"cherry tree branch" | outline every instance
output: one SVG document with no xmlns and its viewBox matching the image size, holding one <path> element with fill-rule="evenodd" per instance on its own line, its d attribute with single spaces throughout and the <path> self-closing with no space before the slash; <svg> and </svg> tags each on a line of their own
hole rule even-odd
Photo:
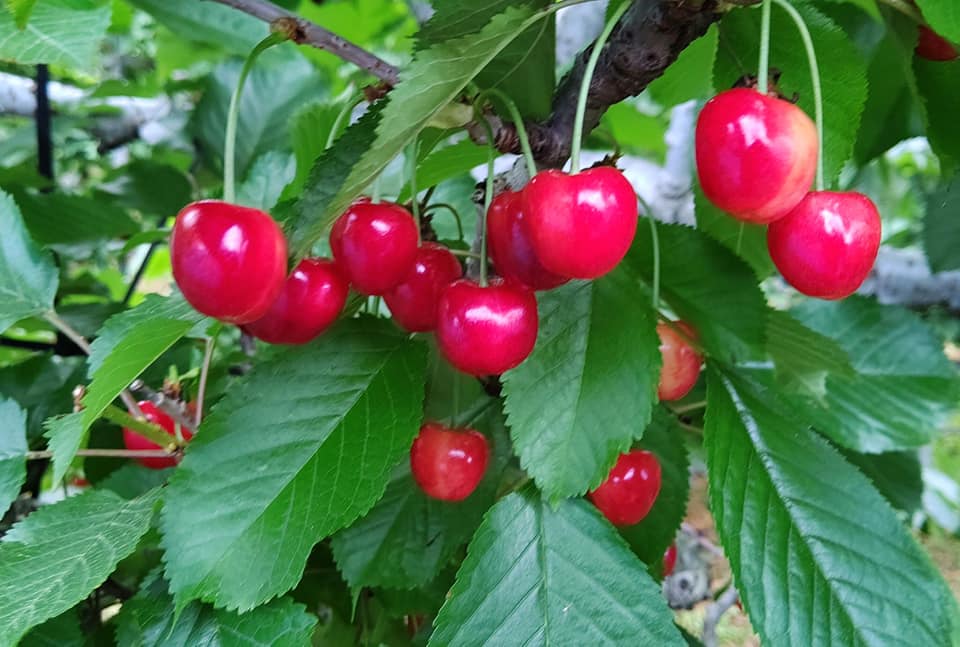
<svg viewBox="0 0 960 647">
<path fill-rule="evenodd" d="M 312 46 L 331 53 L 348 62 L 352 63 L 390 85 L 395 85 L 398 80 L 399 69 L 375 55 L 340 36 L 324 28 L 266 0 L 211 0 L 234 8 L 269 23 L 272 28 L 287 34 L 293 42 Z"/>
</svg>

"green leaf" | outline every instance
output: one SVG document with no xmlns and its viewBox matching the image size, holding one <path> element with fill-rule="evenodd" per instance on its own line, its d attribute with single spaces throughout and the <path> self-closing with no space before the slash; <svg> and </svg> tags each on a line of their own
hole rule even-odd
<svg viewBox="0 0 960 647">
<path fill-rule="evenodd" d="M 918 0 L 917 4 L 926 20 L 935 31 L 952 42 L 960 42 L 960 7 L 952 0 Z"/>
<path fill-rule="evenodd" d="M 23 19 L 5 11 L 0 11 L 0 58 L 23 64 L 45 63 L 86 70 L 93 69 L 94 57 L 110 23 L 111 5 L 91 0 L 45 0 L 34 7 L 25 28 L 18 25 Z"/>
<path fill-rule="evenodd" d="M 443 41 L 417 52 L 412 63 L 400 73 L 400 82 L 390 91 L 390 97 L 380 112 L 375 137 L 361 149 L 361 154 L 344 180 L 340 170 L 335 173 L 337 192 L 331 198 L 325 190 L 316 210 L 299 209 L 301 216 L 291 231 L 293 253 L 298 256 L 306 254 L 312 245 L 327 229 L 329 225 L 380 173 L 385 167 L 426 125 L 435 114 L 457 97 L 470 80 L 530 24 L 532 12 L 528 8 L 512 7 L 490 20 L 483 29 L 475 34 Z M 345 146 L 334 154 L 330 150 L 318 163 L 334 160 L 346 151 L 356 151 L 358 146 L 355 142 L 352 147 Z M 306 192 L 311 192 L 322 173 L 315 167 L 306 187 Z"/>
<path fill-rule="evenodd" d="M 709 372 L 705 435 L 711 508 L 736 581 L 742 583 L 741 596 L 763 644 L 781 644 L 786 636 L 790 644 L 814 647 L 821 645 L 952 645 L 959 635 L 954 624 L 956 603 L 943 580 L 886 503 L 865 477 L 847 463 L 840 454 L 791 415 L 776 394 L 735 373 Z"/>
<path fill-rule="evenodd" d="M 787 312 L 769 310 L 767 322 L 767 339 L 768 351 L 775 364 L 777 378 L 784 384 L 821 398 L 825 395 L 827 376 L 831 374 L 852 377 L 854 372 L 846 352 L 836 341 L 804 326 Z"/>
<path fill-rule="evenodd" d="M 24 221 L 17 206 L 9 195 L 0 191 L 0 331 L 4 331 L 19 320 L 51 310 L 58 285 L 58 273 L 51 255 L 39 247 L 30 237 L 24 225 Z"/>
<path fill-rule="evenodd" d="M 12 399 L 0 398 L 0 454 L 0 516 L 7 511 L 12 503 L 18 496 L 26 477 L 26 452 L 28 448 L 26 437 L 26 412 Z"/>
<path fill-rule="evenodd" d="M 661 362 L 655 315 L 645 294 L 622 268 L 594 281 L 576 281 L 539 295 L 540 328 L 535 349 L 523 364 L 503 376 L 507 416 L 514 447 L 523 466 L 551 501 L 582 494 L 602 483 L 618 456 L 642 436 L 654 406 Z"/>
<path fill-rule="evenodd" d="M 912 514 L 921 508 L 924 488 L 920 461 L 916 451 L 893 452 L 878 454 L 859 454 L 848 450 L 842 452 L 845 458 L 866 476 L 893 507 L 908 514 Z"/>
<path fill-rule="evenodd" d="M 244 56 L 261 40 L 269 34 L 267 24 L 238 10 L 212 2 L 197 2 L 193 0 L 129 0 L 132 4 L 154 16 L 158 21 L 169 28 L 180 37 L 224 49 L 233 54 Z"/>
<path fill-rule="evenodd" d="M 124 501 L 111 492 L 90 491 L 36 511 L 14 526 L 0 541 L 0 645 L 13 645 L 31 628 L 70 609 L 107 578 L 120 560 L 132 553 L 149 526 L 160 492 L 154 491 L 132 501 Z"/>
<path fill-rule="evenodd" d="M 954 117 L 960 109 L 960 85 L 957 81 L 960 76 L 960 60 L 949 62 L 933 62 L 914 56 L 913 68 L 918 90 L 926 119 L 926 134 L 934 151 L 940 158 L 944 171 L 950 173 L 960 168 L 960 130 L 957 129 Z"/>
<path fill-rule="evenodd" d="M 76 609 L 72 609 L 55 617 L 34 628 L 27 633 L 19 644 L 19 647 L 86 647 L 87 643 L 81 631 L 79 618 Z"/>
<path fill-rule="evenodd" d="M 80 357 L 62 357 L 54 355 L 40 355 L 10 367 L 0 369 L 0 393 L 17 401 L 27 412 L 27 436 L 32 441 L 40 436 L 43 422 L 49 417 L 68 412 L 72 409 L 71 391 L 75 386 L 83 381 L 85 372 L 84 360 Z"/>
<path fill-rule="evenodd" d="M 437 185 L 451 178 L 468 173 L 472 169 L 486 162 L 489 154 L 488 147 L 478 145 L 467 138 L 459 142 L 434 151 L 417 165 L 416 178 L 418 192 Z M 398 202 L 404 202 L 410 199 L 410 186 L 406 183 L 398 198 Z"/>
<path fill-rule="evenodd" d="M 328 137 L 338 115 L 343 106 L 334 104 L 313 103 L 300 110 L 293 118 L 290 130 L 291 142 L 296 162 L 296 174 L 291 186 L 284 191 L 284 196 L 297 195 L 306 182 L 312 167 L 325 150 Z"/>
<path fill-rule="evenodd" d="M 95 483 L 98 489 L 110 490 L 125 499 L 133 499 L 156 487 L 163 486 L 172 473 L 174 468 L 161 469 L 159 470 L 146 467 L 135 462 L 127 462 L 111 472 L 106 478 Z M 87 473 L 89 479 L 89 469 Z"/>
<path fill-rule="evenodd" d="M 698 229 L 707 233 L 749 264 L 758 277 L 765 278 L 774 273 L 775 269 L 767 248 L 765 226 L 741 222 L 735 219 L 711 203 L 704 195 L 698 182 L 694 188 L 695 214 Z"/>
<path fill-rule="evenodd" d="M 34 240 L 43 245 L 83 243 L 123 237 L 137 232 L 140 228 L 122 208 L 88 197 L 58 193 L 30 194 L 24 191 L 17 191 L 14 197 L 21 210 L 24 221 Z"/>
<path fill-rule="evenodd" d="M 694 99 L 705 99 L 714 94 L 713 81 L 713 70 L 717 52 L 718 30 L 716 26 L 711 26 L 705 35 L 693 41 L 686 49 L 682 51 L 676 61 L 668 67 L 664 74 L 649 85 L 648 90 L 653 99 L 666 108 Z"/>
<path fill-rule="evenodd" d="M 312 545 L 366 513 L 383 493 L 392 470 L 408 450 L 421 422 L 426 354 L 423 347 L 383 320 L 357 319 L 341 322 L 313 344 L 272 352 L 222 398 L 204 422 L 169 484 L 162 522 L 166 572 L 179 603 L 197 598 L 243 612 L 289 589 L 299 581 Z M 238 503 L 225 514 L 223 496 Z"/>
<path fill-rule="evenodd" d="M 923 239 L 926 256 L 932 271 L 937 272 L 960 269 L 960 207 L 960 175 L 948 185 L 928 196 L 923 226 Z"/>
<path fill-rule="evenodd" d="M 148 160 L 135 160 L 117 171 L 117 176 L 97 187 L 98 195 L 107 197 L 120 206 L 162 218 L 173 216 L 191 200 L 192 192 L 190 181 L 182 171 L 170 165 Z"/>
<path fill-rule="evenodd" d="M 766 306 L 755 276 L 747 264 L 710 237 L 690 227 L 657 223 L 660 252 L 660 266 L 661 296 L 678 316 L 692 325 L 703 344 L 713 356 L 733 361 L 764 358 Z M 649 283 L 653 275 L 652 241 L 648 223 L 641 222 L 626 261 L 635 273 Z"/>
<path fill-rule="evenodd" d="M 222 610 L 215 610 L 198 602 L 191 602 L 181 609 L 176 609 L 173 597 L 168 594 L 166 582 L 156 574 L 152 574 L 133 598 L 125 602 L 117 620 L 117 642 L 120 647 L 222 647 L 247 645 L 296 646 L 308 647 L 317 619 L 306 612 L 305 607 L 286 597 L 275 600 L 242 615 Z"/>
<path fill-rule="evenodd" d="M 943 354 L 942 345 L 931 329 L 914 314 L 899 307 L 883 306 L 862 297 L 852 297 L 839 302 L 809 301 L 791 311 L 796 318 L 810 328 L 836 341 L 847 353 L 856 374 L 852 376 L 834 373 L 827 374 L 823 408 L 812 408 L 814 426 L 836 442 L 855 451 L 873 453 L 921 446 L 932 439 L 947 416 L 955 407 L 960 391 L 955 370 Z"/>
<path fill-rule="evenodd" d="M 807 3 L 794 1 L 795 8 L 801 13 L 813 39 L 814 48 L 821 62 L 821 79 L 824 105 L 829 107 L 824 112 L 824 165 L 827 184 L 833 184 L 845 162 L 851 157 L 867 96 L 866 69 L 862 56 L 844 32 L 831 20 Z M 782 8 L 774 7 L 772 12 L 770 66 L 781 70 L 780 91 L 786 96 L 799 95 L 799 106 L 812 118 L 814 114 L 814 100 L 810 71 L 804 47 L 795 25 Z M 715 72 L 715 83 L 718 89 L 730 88 L 745 73 L 755 74 L 759 53 L 760 11 L 731 11 L 720 24 L 720 45 Z M 829 66 L 822 63 L 829 60 Z"/>
<path fill-rule="evenodd" d="M 683 434 L 674 416 L 662 407 L 658 407 L 641 440 L 635 447 L 647 450 L 655 454 L 661 466 L 661 489 L 651 510 L 640 523 L 619 529 L 621 534 L 628 542 L 636 555 L 647 564 L 658 579 L 662 573 L 662 562 L 664 553 L 674 540 L 686 513 L 690 484 L 689 462 Z"/>
<path fill-rule="evenodd" d="M 649 157 L 662 164 L 666 150 L 665 136 L 667 123 L 663 116 L 652 116 L 645 113 L 630 99 L 611 106 L 603 115 L 600 126 L 589 135 L 597 142 L 596 148 L 611 148 L 614 142 L 622 148 L 625 153 Z M 605 140 L 596 141 L 608 131 L 613 141 Z"/>
<path fill-rule="evenodd" d="M 37 0 L 5 0 L 5 4 L 7 8 L 13 15 L 18 29 L 24 29 L 32 12 Z"/>
<path fill-rule="evenodd" d="M 439 501 L 426 496 L 412 478 L 408 461 L 404 461 L 396 470 L 384 495 L 366 515 L 332 537 L 331 547 L 338 566 L 353 591 L 358 592 L 363 587 L 379 586 L 402 589 L 419 588 L 435 577 L 460 547 L 467 542 L 481 520 L 483 513 L 493 504 L 502 472 L 510 451 L 502 414 L 488 397 L 477 415 L 462 424 L 486 433 L 494 453 L 483 479 L 475 492 L 463 502 L 455 503 Z"/>
<path fill-rule="evenodd" d="M 256 159 L 248 172 L 245 181 L 237 188 L 237 203 L 243 205 L 260 209 L 268 212 L 275 206 L 285 187 L 294 177 L 296 170 L 296 161 L 293 155 L 270 150 Z"/>
<path fill-rule="evenodd" d="M 556 509 L 539 500 L 537 494 L 529 489 L 502 499 L 491 509 L 472 540 L 450 595 L 435 621 L 435 630 L 429 641 L 430 647 L 509 644 L 524 645 L 684 645 L 664 600 L 642 564 L 613 529 L 592 506 L 582 500 L 564 500 Z"/>
</svg>

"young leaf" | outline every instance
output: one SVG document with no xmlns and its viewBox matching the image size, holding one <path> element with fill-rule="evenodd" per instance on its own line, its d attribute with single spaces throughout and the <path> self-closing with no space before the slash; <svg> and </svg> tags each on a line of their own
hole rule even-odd
<svg viewBox="0 0 960 647">
<path fill-rule="evenodd" d="M 198 602 L 191 602 L 181 609 L 176 609 L 173 597 L 169 595 L 166 582 L 156 573 L 151 573 L 136 596 L 124 603 L 117 620 L 117 644 L 121 647 L 216 647 L 231 645 L 307 646 L 318 619 L 307 612 L 304 606 L 286 597 L 274 600 L 243 615 L 221 610 L 216 610 Z"/>
<path fill-rule="evenodd" d="M 705 435 L 711 508 L 737 583 L 748 583 L 739 589 L 756 630 L 765 644 L 788 644 L 815 647 L 822 645 L 951 645 L 960 634 L 955 633 L 956 601 L 936 570 L 868 480 L 822 439 L 784 411 L 786 405 L 774 393 L 741 374 L 709 371 Z"/>
<path fill-rule="evenodd" d="M 51 310 L 58 285 L 58 273 L 50 254 L 39 247 L 30 237 L 25 227 L 22 215 L 11 197 L 0 190 L 0 332 L 5 331 L 18 320 Z"/>
<path fill-rule="evenodd" d="M 312 546 L 321 539 L 346 526 L 366 512 L 383 493 L 392 470 L 408 450 L 421 422 L 426 354 L 422 345 L 381 320 L 357 319 L 341 322 L 313 344 L 274 351 L 230 390 L 208 415 L 169 484 L 162 524 L 166 571 L 178 603 L 197 598 L 244 612 L 290 589 L 299 581 Z M 225 497 L 234 503 L 224 508 Z"/>
<path fill-rule="evenodd" d="M 104 581 L 120 561 L 132 552 L 148 529 L 160 492 L 155 490 L 133 501 L 126 501 L 111 492 L 91 491 L 38 510 L 14 526 L 0 541 L 0 645 L 13 645 L 31 628 L 70 609 Z"/>
<path fill-rule="evenodd" d="M 448 599 L 440 611 L 429 643 L 430 647 L 509 644 L 538 645 L 684 645 L 664 600 L 642 564 L 630 551 L 622 539 L 591 505 L 582 500 L 565 500 L 555 508 L 542 501 L 535 492 L 529 489 L 502 499 L 489 512 L 471 542 Z"/>
<path fill-rule="evenodd" d="M 703 233 L 689 227 L 657 223 L 660 253 L 660 278 L 661 296 L 678 316 L 692 325 L 703 344 L 715 357 L 736 360 L 764 358 L 764 329 L 767 308 L 755 276 L 747 264 L 719 243 Z M 626 261 L 635 273 L 649 283 L 653 275 L 652 237 L 647 223 L 641 222 Z"/>
<path fill-rule="evenodd" d="M 813 425 L 838 443 L 856 451 L 872 453 L 917 447 L 930 441 L 947 415 L 954 409 L 960 390 L 955 370 L 943 354 L 942 346 L 930 328 L 915 315 L 902 308 L 882 305 L 861 297 L 852 297 L 839 302 L 808 301 L 792 311 L 793 315 L 808 327 L 836 341 L 848 354 L 856 374 L 848 375 L 832 372 L 827 375 L 824 407 L 811 408 Z"/>
<path fill-rule="evenodd" d="M 7 11 L 0 11 L 0 58 L 23 64 L 45 63 L 88 70 L 92 67 L 94 57 L 110 23 L 111 5 L 90 0 L 45 0 L 36 4 L 29 18 L 29 22 L 25 29 L 18 26 L 15 16 Z"/>
<path fill-rule="evenodd" d="M 26 413 L 15 400 L 0 397 L 0 458 L 0 516 L 7 511 L 12 503 L 18 496 L 26 477 L 26 452 L 28 448 L 26 437 Z"/>
<path fill-rule="evenodd" d="M 601 483 L 618 457 L 643 433 L 654 405 L 661 361 L 655 316 L 646 296 L 622 268 L 597 280 L 574 282 L 539 295 L 540 326 L 536 347 L 525 362 L 503 376 L 507 416 L 515 449 L 523 466 L 551 501 L 582 494 Z"/>
</svg>

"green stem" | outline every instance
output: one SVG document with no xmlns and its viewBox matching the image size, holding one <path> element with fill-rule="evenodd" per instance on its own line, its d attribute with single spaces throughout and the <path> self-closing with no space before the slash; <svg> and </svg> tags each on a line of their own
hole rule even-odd
<svg viewBox="0 0 960 647">
<path fill-rule="evenodd" d="M 480 217 L 481 221 L 480 274 L 480 286 L 486 286 L 488 265 L 487 254 L 487 215 L 492 200 L 494 187 L 494 165 L 496 154 L 493 142 L 494 138 L 492 128 L 486 118 L 482 117 L 482 122 L 485 128 L 489 145 L 488 150 L 487 175 L 485 187 L 483 211 Z"/>
<path fill-rule="evenodd" d="M 771 0 L 763 0 L 762 7 L 761 24 L 760 49 L 757 80 L 758 91 L 762 94 L 767 94 L 769 87 L 769 62 L 771 19 Z"/>
<path fill-rule="evenodd" d="M 793 20 L 799 32 L 804 45 L 810 69 L 815 103 L 815 119 L 818 138 L 818 153 L 816 183 L 816 189 L 821 192 L 825 187 L 823 159 L 823 101 L 820 74 L 812 37 L 800 13 L 786 0 L 773 0 L 786 11 Z"/>
<path fill-rule="evenodd" d="M 571 146 L 571 173 L 577 173 L 580 168 L 580 152 L 586 106 L 591 81 L 601 53 L 606 42 L 615 26 L 631 5 L 630 1 L 624 0 L 618 8 L 609 16 L 602 32 L 595 42 L 586 66 L 579 92 Z"/>
<path fill-rule="evenodd" d="M 271 46 L 287 40 L 287 36 L 280 32 L 272 32 L 255 46 L 245 60 L 229 104 L 224 145 L 224 186 L 223 193 L 225 202 L 234 202 L 236 198 L 235 183 L 235 144 L 240 100 L 247 77 L 259 55 Z"/>
<path fill-rule="evenodd" d="M 455 256 L 459 256 L 467 258 L 473 258 L 480 259 L 480 254 L 471 251 L 454 249 L 450 248 L 448 251 Z"/>
<path fill-rule="evenodd" d="M 199 428 L 202 420 L 206 387 L 208 379 L 209 370 L 216 341 L 216 336 L 206 338 L 204 353 L 199 378 L 198 389 L 198 393 L 196 401 L 196 411 L 194 423 L 196 428 Z"/>
<path fill-rule="evenodd" d="M 366 98 L 361 92 L 349 101 L 341 110 L 337 115 L 332 126 L 327 138 L 325 149 L 330 148 L 336 139 L 340 129 L 343 123 L 360 103 Z"/>
<path fill-rule="evenodd" d="M 462 222 L 459 214 L 455 207 L 447 203 L 434 203 L 425 208 L 424 213 L 428 213 L 435 209 L 444 209 L 450 212 L 455 220 L 457 228 L 459 241 L 463 241 L 464 237 Z"/>
<path fill-rule="evenodd" d="M 130 415 L 121 409 L 113 405 L 108 405 L 102 413 L 102 417 L 122 427 L 128 428 L 139 435 L 162 448 L 181 445 L 176 438 L 167 433 L 159 427 Z"/>
<path fill-rule="evenodd" d="M 416 177 L 417 163 L 418 141 L 416 135 L 408 148 L 407 158 L 409 183 L 410 189 L 412 214 L 416 224 L 418 243 L 420 242 L 421 232 L 420 206 L 419 204 Z"/>
<path fill-rule="evenodd" d="M 377 175 L 373 182 L 371 192 L 371 201 L 373 204 L 377 204 L 381 202 L 381 175 Z"/>
<path fill-rule="evenodd" d="M 529 177 L 532 179 L 537 172 L 537 168 L 530 144 L 528 134 L 522 117 L 515 103 L 503 92 L 495 88 L 491 88 L 484 91 L 481 96 L 489 95 L 498 98 L 506 107 L 508 111 L 516 129 L 527 168 Z"/>
<path fill-rule="evenodd" d="M 651 232 L 652 249 L 653 259 L 652 303 L 654 310 L 659 310 L 660 272 L 660 252 L 658 234 L 655 220 L 653 216 L 653 211 L 643 198 L 638 195 L 637 198 L 644 210 Z"/>
</svg>

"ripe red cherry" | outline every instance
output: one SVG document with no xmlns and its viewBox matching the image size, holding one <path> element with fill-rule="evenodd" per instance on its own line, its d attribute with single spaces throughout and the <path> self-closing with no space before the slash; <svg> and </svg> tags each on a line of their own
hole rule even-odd
<svg viewBox="0 0 960 647">
<path fill-rule="evenodd" d="M 767 240 L 770 256 L 785 280 L 799 291 L 809 296 L 825 299 L 842 299 L 856 291 L 867 277 L 877 256 L 881 238 L 881 221 L 876 206 L 868 197 L 860 193 L 819 191 L 811 192 L 789 215 L 768 227 Z"/>
<path fill-rule="evenodd" d="M 789 102 L 746 88 L 738 88 L 723 92 L 706 103 L 698 118 L 695 139 L 697 170 L 703 192 L 712 203 L 739 220 L 757 223 L 768 223 L 784 216 L 797 205 L 810 188 L 816 171 L 818 140 L 814 123 L 801 109 Z"/>
<path fill-rule="evenodd" d="M 476 489 L 483 477 L 487 465 L 489 453 L 488 444 L 484 435 L 472 429 L 451 429 L 439 423 L 426 423 L 422 427 L 412 446 L 410 454 L 411 471 L 416 482 L 427 495 L 433 498 L 446 501 L 460 501 L 466 498 Z"/>
<path fill-rule="evenodd" d="M 334 257 L 355 289 L 365 295 L 381 296 L 405 279 L 413 267 L 418 247 L 418 233 L 412 215 L 401 206 L 388 202 L 372 203 L 366 198 L 355 202 L 340 216 L 331 229 L 330 244 Z"/>
<path fill-rule="evenodd" d="M 522 210 L 526 217 L 526 226 L 537 258 L 547 270 L 563 277 L 586 279 L 596 278 L 612 270 L 626 254 L 635 234 L 638 218 L 637 196 L 629 182 L 617 168 L 601 166 L 570 175 L 558 170 L 541 171 L 531 180 L 522 192 Z"/>
<path fill-rule="evenodd" d="M 438 309 L 436 335 L 439 348 L 448 361 L 462 372 L 477 376 L 500 374 L 520 364 L 531 352 L 535 344 L 538 326 L 537 304 L 532 292 L 520 286 L 506 283 L 500 279 L 494 279 L 485 288 L 465 278 L 450 285 L 441 296 Z"/>
<path fill-rule="evenodd" d="M 147 421 L 159 426 L 171 436 L 175 436 L 175 421 L 149 401 L 142 401 L 138 404 Z M 128 428 L 122 428 L 124 446 L 129 450 L 154 450 L 165 449 L 141 436 L 136 432 Z M 176 457 L 142 457 L 135 459 L 146 467 L 152 469 L 162 469 L 175 466 L 177 462 Z M 189 441 L 193 434 L 184 428 L 180 428 L 184 440 Z"/>
<path fill-rule="evenodd" d="M 672 401 L 681 399 L 691 390 L 698 380 L 702 362 L 702 358 L 683 336 L 665 322 L 659 322 L 656 329 L 661 342 L 659 348 L 662 359 L 662 365 L 658 388 L 658 398 L 662 401 Z M 690 338 L 695 339 L 696 335 L 692 328 L 684 322 L 678 321 L 673 324 L 682 329 Z"/>
<path fill-rule="evenodd" d="M 499 275 L 508 280 L 517 282 L 535 290 L 548 290 L 565 283 L 568 279 L 547 270 L 535 255 L 522 208 L 522 193 L 513 191 L 505 191 L 494 197 L 487 215 L 487 233 L 490 256 Z"/>
<path fill-rule="evenodd" d="M 663 557 L 663 576 L 666 577 L 673 573 L 677 559 L 677 548 L 676 543 L 672 543 L 666 550 Z"/>
<path fill-rule="evenodd" d="M 287 279 L 281 292 L 264 317 L 244 326 L 246 332 L 266 342 L 273 344 L 304 344 L 318 336 L 336 320 L 345 305 L 349 290 L 347 281 L 333 261 L 322 259 L 303 259 Z"/>
<path fill-rule="evenodd" d="M 248 323 L 263 316 L 279 293 L 286 277 L 287 246 L 280 228 L 270 216 L 259 210 L 212 200 L 189 203 L 177 216 L 170 242 L 171 263 L 174 279 L 188 302 L 201 313 L 234 324 Z"/>
<path fill-rule="evenodd" d="M 444 246 L 426 241 L 418 250 L 413 268 L 404 281 L 383 296 L 395 321 L 408 332 L 423 332 L 433 330 L 436 326 L 438 303 L 442 292 L 450 284 L 462 276 L 462 267 L 454 255 Z"/>
<path fill-rule="evenodd" d="M 610 522 L 617 526 L 633 525 L 642 520 L 650 511 L 659 493 L 661 485 L 661 467 L 655 456 L 650 451 L 634 450 L 620 456 L 606 480 L 596 489 L 589 493 L 590 500 Z"/>
<path fill-rule="evenodd" d="M 925 25 L 919 25 L 918 42 L 915 51 L 918 56 L 931 61 L 944 62 L 951 61 L 958 58 L 958 51 L 951 43 L 941 36 Z"/>
</svg>

